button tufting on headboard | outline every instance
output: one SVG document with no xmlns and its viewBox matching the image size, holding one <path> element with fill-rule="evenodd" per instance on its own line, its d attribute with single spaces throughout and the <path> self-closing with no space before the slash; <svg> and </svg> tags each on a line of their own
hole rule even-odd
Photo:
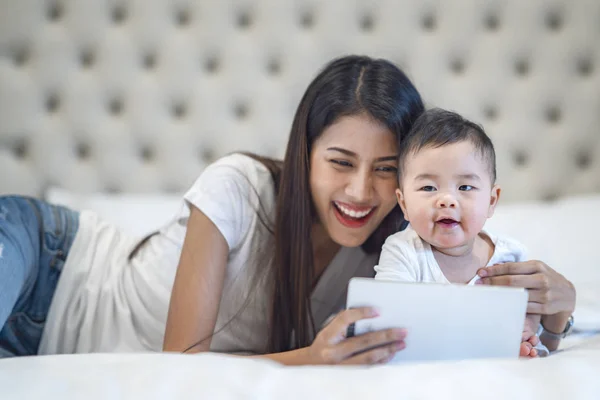
<svg viewBox="0 0 600 400">
<path fill-rule="evenodd" d="M 563 23 L 563 18 L 562 14 L 560 10 L 553 9 L 549 9 L 545 14 L 545 21 L 547 26 L 549 30 L 557 32 L 562 29 Z"/>
<path fill-rule="evenodd" d="M 86 68 L 90 68 L 92 67 L 95 60 L 95 56 L 92 50 L 90 49 L 86 49 L 81 52 L 80 56 L 80 60 L 82 67 Z"/>
<path fill-rule="evenodd" d="M 20 138 L 14 141 L 13 150 L 14 156 L 19 159 L 23 159 L 27 157 L 28 146 L 27 142 L 25 138 Z"/>
<path fill-rule="evenodd" d="M 425 1 L 421 0 L 324 1 L 310 0 L 111 0 L 21 0 L 0 2 L 0 192 L 39 195 L 51 184 L 82 191 L 184 191 L 207 165 L 223 155 L 239 150 L 279 157 L 283 155 L 295 109 L 310 79 L 331 59 L 351 52 L 386 58 L 400 65 L 416 84 L 428 106 L 437 106 L 455 110 L 485 127 L 497 148 L 498 180 L 503 188 L 502 201 L 552 199 L 567 195 L 600 191 L 600 1 L 592 0 Z"/>
<path fill-rule="evenodd" d="M 90 145 L 84 142 L 80 142 L 75 145 L 76 154 L 79 160 L 84 161 L 88 160 L 90 158 L 91 154 L 91 149 Z"/>
<path fill-rule="evenodd" d="M 113 8 L 112 13 L 112 21 L 116 24 L 120 24 L 124 23 L 127 17 L 127 11 L 124 5 L 117 5 Z"/>
<path fill-rule="evenodd" d="M 424 13 L 421 19 L 421 24 L 424 30 L 429 31 L 434 31 L 436 28 L 436 19 L 434 14 L 430 12 Z"/>
<path fill-rule="evenodd" d="M 498 15 L 495 13 L 489 12 L 485 17 L 485 26 L 490 32 L 494 32 L 498 30 L 500 27 L 500 21 Z"/>
<path fill-rule="evenodd" d="M 62 17 L 63 13 L 63 7 L 61 2 L 57 1 L 52 1 L 48 2 L 48 7 L 47 14 L 49 21 L 54 22 L 56 22 Z"/>
<path fill-rule="evenodd" d="M 189 10 L 183 9 L 179 9 L 175 14 L 175 19 L 176 23 L 179 27 L 183 28 L 189 25 L 191 20 L 191 14 Z"/>
<path fill-rule="evenodd" d="M 530 65 L 529 61 L 523 58 L 517 58 L 515 62 L 515 71 L 517 76 L 523 78 L 529 75 L 530 69 Z"/>
<path fill-rule="evenodd" d="M 53 113 L 57 112 L 60 105 L 60 100 L 57 94 L 56 93 L 52 93 L 47 96 L 45 106 L 46 104 L 46 109 L 48 113 Z"/>
</svg>

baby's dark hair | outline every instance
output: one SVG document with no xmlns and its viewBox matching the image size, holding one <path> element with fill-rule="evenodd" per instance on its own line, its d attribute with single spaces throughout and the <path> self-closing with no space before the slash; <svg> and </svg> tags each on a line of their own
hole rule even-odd
<svg viewBox="0 0 600 400">
<path fill-rule="evenodd" d="M 470 141 L 481 156 L 483 160 L 487 161 L 492 185 L 496 180 L 496 161 L 494 145 L 481 126 L 466 119 L 457 113 L 437 108 L 426 111 L 416 120 L 409 133 L 400 143 L 398 159 L 398 182 L 402 185 L 402 175 L 408 155 L 417 153 L 425 148 L 437 148 L 465 141 Z"/>
</svg>

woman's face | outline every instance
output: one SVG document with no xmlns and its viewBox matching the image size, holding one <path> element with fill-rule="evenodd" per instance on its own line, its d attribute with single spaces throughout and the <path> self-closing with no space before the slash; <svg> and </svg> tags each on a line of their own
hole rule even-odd
<svg viewBox="0 0 600 400">
<path fill-rule="evenodd" d="M 335 243 L 348 247 L 355 247 L 363 244 L 397 203 L 395 198 L 397 163 L 397 148 L 394 134 L 383 125 L 362 113 L 361 115 L 342 117 L 323 131 L 321 135 L 313 144 L 310 156 L 310 183 L 312 198 L 321 225 Z"/>
</svg>

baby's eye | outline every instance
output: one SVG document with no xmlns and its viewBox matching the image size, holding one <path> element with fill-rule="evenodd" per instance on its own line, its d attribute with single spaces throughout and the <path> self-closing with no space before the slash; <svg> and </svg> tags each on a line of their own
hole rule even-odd
<svg viewBox="0 0 600 400">
<path fill-rule="evenodd" d="M 468 185 L 461 185 L 459 188 L 460 191 L 470 191 L 476 188 L 472 187 L 474 186 Z"/>
<path fill-rule="evenodd" d="M 431 192 L 436 191 L 436 188 L 432 186 L 424 186 L 418 190 L 421 190 L 419 191 Z"/>
</svg>

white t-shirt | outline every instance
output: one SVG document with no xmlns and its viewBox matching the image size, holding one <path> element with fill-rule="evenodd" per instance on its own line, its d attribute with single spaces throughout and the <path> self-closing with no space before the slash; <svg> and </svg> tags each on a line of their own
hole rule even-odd
<svg viewBox="0 0 600 400">
<path fill-rule="evenodd" d="M 440 283 L 450 283 L 443 273 L 433 254 L 430 244 L 422 240 L 410 225 L 406 229 L 387 238 L 382 250 L 379 263 L 375 268 L 376 274 L 375 278 L 381 280 L 391 280 L 405 282 Z M 527 260 L 525 247 L 518 242 L 508 237 L 499 237 L 486 231 L 484 232 L 496 246 L 487 266 L 509 262 L 519 262 Z M 475 275 L 468 284 L 474 284 L 479 277 Z"/>
<path fill-rule="evenodd" d="M 267 267 L 255 255 L 261 248 L 272 249 L 272 236 L 260 221 L 261 217 L 268 223 L 275 219 L 275 199 L 271 175 L 263 164 L 239 153 L 223 158 L 207 168 L 185 195 L 179 214 L 146 243 L 131 261 L 127 258 L 139 240 L 126 235 L 91 212 L 81 212 L 80 226 L 68 256 L 52 302 L 39 350 L 39 354 L 106 352 L 161 351 L 171 292 L 190 213 L 189 204 L 196 206 L 216 225 L 226 240 L 230 248 L 222 297 L 211 347 L 211 351 L 261 353 L 266 350 L 268 331 L 269 293 L 260 272 Z M 372 277 L 376 255 L 368 255 L 359 248 L 342 248 L 322 275 L 312 294 L 311 301 L 316 326 L 320 326 L 330 315 L 344 308 L 348 280 L 354 276 Z"/>
</svg>

